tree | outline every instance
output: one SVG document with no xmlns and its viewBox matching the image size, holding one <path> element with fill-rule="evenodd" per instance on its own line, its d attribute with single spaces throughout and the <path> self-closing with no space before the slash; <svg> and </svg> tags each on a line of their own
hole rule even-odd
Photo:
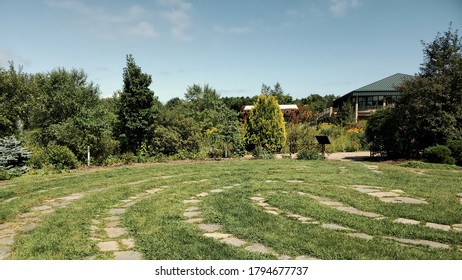
<svg viewBox="0 0 462 280">
<path fill-rule="evenodd" d="M 262 149 L 273 153 L 279 151 L 284 147 L 286 140 L 286 133 L 283 114 L 279 107 L 279 104 L 276 98 L 272 95 L 268 96 L 262 93 L 258 98 L 249 114 L 249 117 L 246 128 L 245 137 L 246 144 L 252 149 Z"/>
<path fill-rule="evenodd" d="M 131 152 L 136 153 L 142 143 L 148 140 L 154 129 L 154 120 L 153 107 L 155 99 L 154 92 L 148 88 L 152 82 L 151 75 L 142 72 L 140 67 L 136 64 L 133 57 L 130 53 L 126 58 L 126 66 L 123 71 L 123 80 L 124 84 L 123 89 L 119 96 L 117 113 L 118 121 L 118 135 L 121 145 L 122 152 Z"/>
<path fill-rule="evenodd" d="M 420 73 L 412 79 L 404 81 L 397 89 L 406 94 L 398 101 L 396 113 L 401 116 L 401 129 L 405 134 L 405 140 L 413 144 L 410 151 L 410 156 L 416 156 L 424 149 L 430 146 L 445 145 L 449 140 L 462 138 L 462 43 L 457 31 L 453 32 L 451 27 L 443 34 L 438 33 L 434 41 L 430 43 L 423 43 L 424 62 L 421 64 Z"/>
<path fill-rule="evenodd" d="M 290 104 L 293 102 L 293 98 L 289 94 L 285 94 L 279 82 L 277 82 L 274 86 L 273 88 L 262 83 L 262 87 L 261 92 L 267 96 L 271 95 L 275 97 L 279 103 L 280 104 Z"/>
<path fill-rule="evenodd" d="M 380 115 L 374 116 L 369 120 L 366 131 L 368 139 L 376 143 L 386 143 L 388 154 L 392 149 L 392 154 L 397 157 L 420 157 L 425 148 L 438 145 L 446 145 L 448 141 L 462 139 L 462 48 L 461 39 L 458 35 L 457 30 L 453 32 L 451 26 L 445 34 L 438 33 L 434 41 L 430 43 L 423 43 L 424 60 L 420 68 L 420 73 L 413 78 L 404 81 L 396 90 L 404 93 L 393 109 L 384 116 Z M 392 125 L 395 131 L 391 134 L 390 129 L 375 130 L 374 135 L 371 139 L 374 122 L 383 119 L 387 126 Z"/>
</svg>

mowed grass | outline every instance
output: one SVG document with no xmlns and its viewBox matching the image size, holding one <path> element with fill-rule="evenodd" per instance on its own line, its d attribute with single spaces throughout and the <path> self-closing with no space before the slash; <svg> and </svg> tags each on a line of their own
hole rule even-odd
<svg viewBox="0 0 462 280">
<path fill-rule="evenodd" d="M 235 247 L 204 236 L 195 224 L 186 223 L 183 214 L 188 205 L 182 202 L 201 192 L 209 192 L 209 196 L 202 199 L 199 205 L 205 223 L 220 224 L 222 233 L 229 233 L 250 243 L 260 243 L 281 255 L 294 256 L 304 255 L 324 259 L 462 259 L 462 232 L 437 230 L 423 226 L 427 222 L 450 225 L 462 223 L 462 206 L 457 195 L 462 192 L 462 170 L 424 169 L 421 175 L 415 169 L 377 163 L 382 174 L 375 173 L 359 162 L 304 161 L 288 160 L 231 161 L 152 164 L 76 171 L 53 175 L 28 175 L 9 181 L 0 183 L 0 223 L 15 223 L 21 213 L 26 213 L 33 207 L 43 205 L 46 200 L 83 192 L 83 197 L 66 206 L 42 217 L 36 228 L 28 232 L 17 233 L 9 259 L 67 259 L 108 258 L 111 254 L 102 254 L 90 236 L 92 220 L 100 218 L 122 200 L 148 189 L 168 187 L 130 207 L 122 216 L 122 223 L 135 242 L 135 250 L 141 252 L 145 259 L 275 259 L 273 255 L 250 252 L 241 247 Z M 424 198 L 429 204 L 391 204 L 352 189 L 350 185 L 364 185 L 381 187 L 383 192 L 398 189 L 404 191 L 403 196 Z M 377 220 L 340 211 L 306 196 L 299 195 L 299 192 L 329 198 L 360 210 L 382 214 L 386 219 Z M 371 241 L 349 236 L 344 232 L 324 228 L 316 224 L 305 224 L 290 218 L 285 214 L 297 214 L 315 219 L 322 224 L 337 224 L 374 237 Z M 403 245 L 387 237 L 428 240 L 450 245 L 450 249 L 438 249 L 420 245 Z M 271 206 L 279 209 L 280 215 L 269 214 L 250 200 L 255 196 L 264 197 Z M 421 221 L 421 225 L 409 225 L 393 223 L 396 218 L 406 218 Z M 210 193 L 211 190 L 237 184 L 241 186 L 218 193 Z"/>
</svg>

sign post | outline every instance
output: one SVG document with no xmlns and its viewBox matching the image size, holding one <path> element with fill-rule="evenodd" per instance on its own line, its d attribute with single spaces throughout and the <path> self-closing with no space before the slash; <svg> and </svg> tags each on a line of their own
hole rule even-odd
<svg viewBox="0 0 462 280">
<path fill-rule="evenodd" d="M 328 136 L 316 136 L 316 138 L 318 142 L 321 146 L 322 156 L 323 156 L 325 160 L 326 159 L 325 146 L 327 144 L 331 144 L 328 138 Z"/>
</svg>

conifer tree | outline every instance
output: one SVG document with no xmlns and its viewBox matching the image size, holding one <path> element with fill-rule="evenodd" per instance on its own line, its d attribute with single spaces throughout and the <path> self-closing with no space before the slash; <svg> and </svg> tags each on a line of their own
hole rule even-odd
<svg viewBox="0 0 462 280">
<path fill-rule="evenodd" d="M 277 99 L 273 95 L 267 96 L 262 93 L 258 98 L 252 110 L 250 111 L 248 121 L 246 126 L 245 141 L 247 146 L 257 150 L 262 149 L 272 153 L 279 152 L 284 147 L 286 140 L 286 133 L 283 114 L 279 106 Z"/>
</svg>

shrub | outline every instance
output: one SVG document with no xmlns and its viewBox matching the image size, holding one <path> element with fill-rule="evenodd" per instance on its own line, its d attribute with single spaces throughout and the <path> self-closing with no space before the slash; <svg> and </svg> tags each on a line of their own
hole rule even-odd
<svg viewBox="0 0 462 280">
<path fill-rule="evenodd" d="M 78 167 L 79 163 L 75 155 L 69 148 L 65 146 L 55 145 L 49 145 L 46 149 L 46 158 L 47 163 L 52 164 L 54 168 L 58 170 L 67 169 L 74 169 Z"/>
<path fill-rule="evenodd" d="M 8 137 L 4 138 L 0 138 L 0 170 L 3 170 L 2 175 L 0 173 L 0 177 L 6 179 L 10 176 L 18 176 L 28 171 L 26 164 L 27 160 L 31 157 L 31 153 L 26 149 L 21 146 L 21 142 L 17 140 L 13 137 Z M 5 173 L 9 175 L 7 177 Z"/>
<path fill-rule="evenodd" d="M 260 147 L 256 147 L 252 152 L 253 156 L 257 159 L 275 159 L 275 158 L 274 154 L 269 151 L 265 149 Z"/>
<path fill-rule="evenodd" d="M 437 145 L 435 146 L 429 147 L 424 150 L 424 157 L 426 161 L 433 163 L 455 164 L 455 160 L 451 155 L 451 151 L 447 146 L 441 145 Z"/>
<path fill-rule="evenodd" d="M 322 155 L 316 150 L 314 149 L 310 149 L 304 148 L 300 150 L 299 151 L 297 155 L 297 159 L 302 160 L 319 160 L 323 159 Z"/>
<path fill-rule="evenodd" d="M 462 166 L 462 140 L 449 140 L 447 144 L 448 148 L 451 150 L 451 155 L 454 159 L 455 157 L 456 163 L 457 165 Z"/>
</svg>

